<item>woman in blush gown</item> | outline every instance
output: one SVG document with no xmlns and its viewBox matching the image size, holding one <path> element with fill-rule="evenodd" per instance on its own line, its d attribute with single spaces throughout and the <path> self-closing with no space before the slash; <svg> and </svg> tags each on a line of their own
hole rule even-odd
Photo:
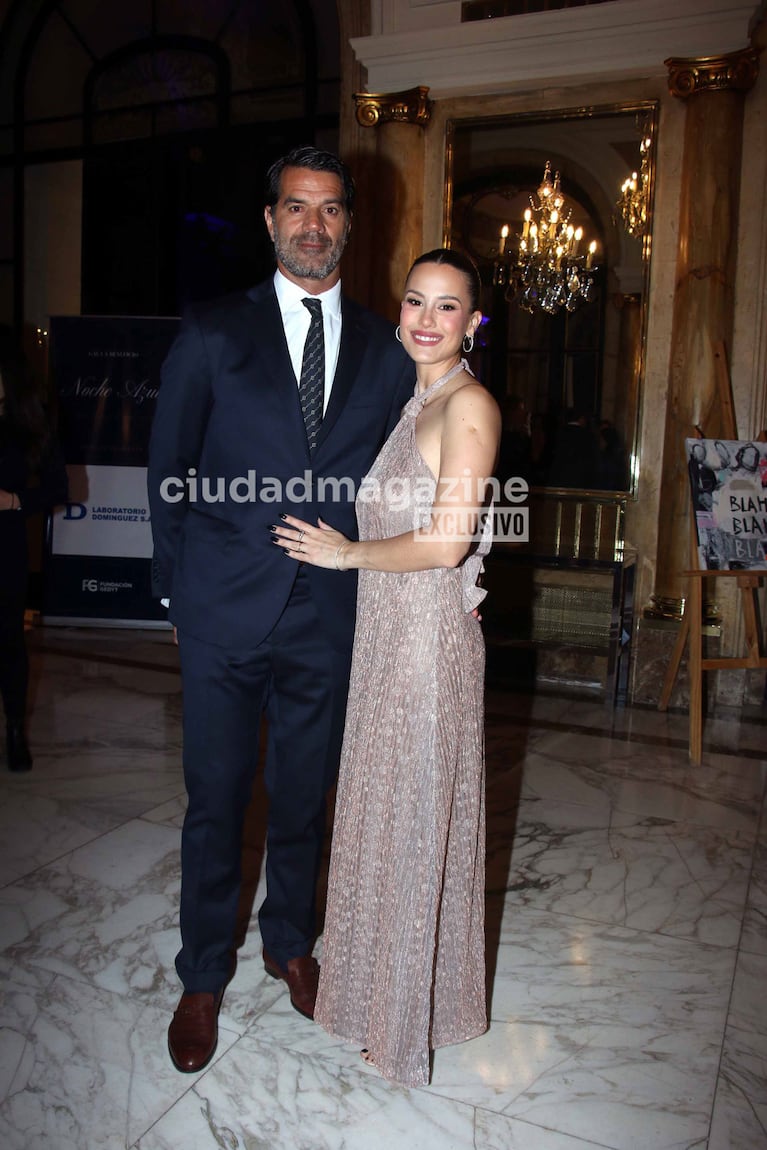
<svg viewBox="0 0 767 1150">
<path fill-rule="evenodd" d="M 474 378 L 461 354 L 480 323 L 478 275 L 472 263 L 459 253 L 440 248 L 416 259 L 407 279 L 397 334 L 416 365 L 417 389 L 357 494 L 360 541 L 350 541 L 321 521 L 314 526 L 289 516 L 274 530 L 274 541 L 295 559 L 345 571 L 359 568 L 357 622 L 332 847 L 322 966 L 314 1019 L 332 1034 L 363 1045 L 363 1056 L 389 1079 L 412 1087 L 429 1083 L 431 1049 L 477 1037 L 487 1029 L 484 946 L 484 643 L 475 608 L 485 595 L 476 584 L 490 541 L 488 495 L 502 424 L 496 402 Z"/>
</svg>

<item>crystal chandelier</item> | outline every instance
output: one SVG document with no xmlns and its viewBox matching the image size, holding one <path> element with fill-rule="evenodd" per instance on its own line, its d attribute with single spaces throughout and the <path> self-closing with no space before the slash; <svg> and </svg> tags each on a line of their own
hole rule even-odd
<svg viewBox="0 0 767 1150">
<path fill-rule="evenodd" d="M 508 224 L 502 227 L 497 257 L 494 266 L 494 285 L 506 288 L 506 298 L 532 314 L 538 309 L 553 315 L 562 307 L 571 312 L 582 302 L 594 299 L 597 243 L 593 241 L 586 246 L 582 228 L 571 224 L 572 208 L 567 206 L 561 189 L 559 171 L 552 177 L 550 161 L 546 161 L 543 178 L 536 192 L 528 197 L 530 205 L 525 211 L 520 234 L 514 237 L 516 251 L 507 256 Z"/>
<path fill-rule="evenodd" d="M 635 171 L 622 184 L 620 197 L 617 202 L 624 228 L 631 237 L 642 238 L 647 233 L 650 172 L 650 152 L 652 140 L 648 132 L 644 132 L 640 147 L 640 165 L 639 172 Z"/>
</svg>

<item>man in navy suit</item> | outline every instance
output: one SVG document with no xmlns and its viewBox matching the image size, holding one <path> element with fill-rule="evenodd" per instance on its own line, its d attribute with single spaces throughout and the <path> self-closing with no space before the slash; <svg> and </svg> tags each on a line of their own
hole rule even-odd
<svg viewBox="0 0 767 1150">
<path fill-rule="evenodd" d="M 188 802 L 182 837 L 181 948 L 175 963 L 184 991 L 168 1032 L 170 1056 L 178 1070 L 196 1072 L 211 1059 L 217 1044 L 217 1019 L 225 984 L 232 977 L 243 821 L 257 763 L 261 715 L 268 717 L 268 743 L 265 778 L 268 795 L 266 898 L 259 911 L 265 969 L 287 983 L 294 1008 L 312 1018 L 319 968 L 312 955 L 316 926 L 315 894 L 324 834 L 326 796 L 336 777 L 344 720 L 357 588 L 353 574 L 288 563 L 269 530 L 286 511 L 316 522 L 318 515 L 348 536 L 356 533 L 353 495 L 413 390 L 414 372 L 387 322 L 341 296 L 339 263 L 350 230 L 354 185 L 346 167 L 332 154 L 306 146 L 277 161 L 268 172 L 265 219 L 278 262 L 274 277 L 250 291 L 189 309 L 165 363 L 150 445 L 149 478 L 156 592 L 167 599 L 179 646 L 183 689 L 184 768 Z"/>
</svg>

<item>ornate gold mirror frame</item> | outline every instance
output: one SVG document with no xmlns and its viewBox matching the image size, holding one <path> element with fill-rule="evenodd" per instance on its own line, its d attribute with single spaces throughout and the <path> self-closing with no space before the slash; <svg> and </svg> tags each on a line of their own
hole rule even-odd
<svg viewBox="0 0 767 1150">
<path fill-rule="evenodd" d="M 482 274 L 484 323 L 475 353 L 477 372 L 504 407 L 506 453 L 498 467 L 523 473 L 533 488 L 627 497 L 635 493 L 638 470 L 638 430 L 646 333 L 658 106 L 656 100 L 447 121 L 444 243 L 472 254 Z M 564 197 L 554 226 L 560 230 L 543 259 L 551 200 L 540 196 L 545 166 L 549 166 L 548 184 Z M 532 205 L 533 210 L 525 224 L 524 210 Z M 532 256 L 533 238 L 541 254 Z M 538 202 L 548 209 L 536 214 Z"/>
</svg>

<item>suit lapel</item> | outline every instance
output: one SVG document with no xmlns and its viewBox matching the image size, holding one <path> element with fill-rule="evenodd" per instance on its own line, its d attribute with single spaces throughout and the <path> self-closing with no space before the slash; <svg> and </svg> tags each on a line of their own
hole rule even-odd
<svg viewBox="0 0 767 1150">
<path fill-rule="evenodd" d="M 289 415 L 290 426 L 296 436 L 304 445 L 308 460 L 308 448 L 298 392 L 283 326 L 281 314 L 272 282 L 268 281 L 246 292 L 253 306 L 247 310 L 248 335 L 255 351 L 275 389 L 280 395 L 280 404 Z"/>
<path fill-rule="evenodd" d="M 293 378 L 293 374 L 278 303 L 273 288 L 267 284 L 250 290 L 247 294 L 253 305 L 253 311 L 248 310 L 246 317 L 250 340 L 257 353 L 270 375 L 274 375 L 286 387 Z"/>
<path fill-rule="evenodd" d="M 318 434 L 316 452 L 327 437 L 344 408 L 356 378 L 365 351 L 365 335 L 358 310 L 351 301 L 342 298 L 342 327 L 338 361 L 327 408 Z"/>
</svg>

